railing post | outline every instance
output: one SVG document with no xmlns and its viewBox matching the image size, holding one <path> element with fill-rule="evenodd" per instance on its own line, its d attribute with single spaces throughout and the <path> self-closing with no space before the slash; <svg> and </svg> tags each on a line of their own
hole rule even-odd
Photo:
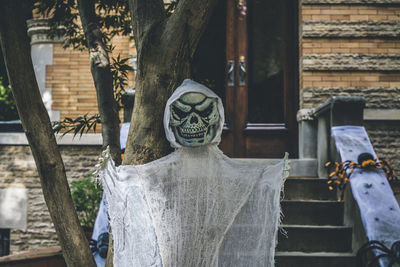
<svg viewBox="0 0 400 267">
<path fill-rule="evenodd" d="M 315 141 L 317 138 L 317 124 L 313 115 L 313 109 L 300 109 L 297 114 L 297 119 L 299 127 L 299 159 L 313 159 L 317 158 L 317 144 Z"/>
<path fill-rule="evenodd" d="M 330 117 L 330 125 L 329 129 L 335 126 L 343 126 L 347 125 L 358 126 L 363 126 L 363 113 L 365 105 L 365 98 L 357 96 L 335 96 L 331 98 Z M 330 135 L 329 157 L 330 161 L 340 161 L 340 157 L 336 150 L 336 146 L 334 140 Z"/>
<path fill-rule="evenodd" d="M 337 161 L 339 160 L 335 145 L 331 137 L 331 129 L 333 126 L 356 125 L 363 125 L 363 112 L 365 104 L 365 100 L 363 97 L 353 96 L 333 96 L 314 110 L 313 116 L 317 119 L 318 123 L 317 149 L 318 171 L 319 178 L 328 178 L 328 171 L 325 167 L 325 163 L 329 161 Z"/>
<path fill-rule="evenodd" d="M 318 170 L 318 174 L 319 178 L 328 178 L 328 172 L 325 167 L 325 163 L 329 161 L 329 154 L 330 132 L 330 112 L 329 114 L 330 108 L 330 98 L 327 101 L 318 107 L 314 111 L 314 116 L 317 120 L 317 152 Z"/>
<path fill-rule="evenodd" d="M 319 116 L 317 121 L 318 125 L 317 138 L 317 149 L 318 171 L 318 176 L 321 178 L 327 178 L 328 176 L 328 172 L 325 166 L 325 163 L 329 161 L 329 143 L 330 135 L 329 122 L 329 118 L 328 114 L 324 114 L 320 116 Z"/>
</svg>

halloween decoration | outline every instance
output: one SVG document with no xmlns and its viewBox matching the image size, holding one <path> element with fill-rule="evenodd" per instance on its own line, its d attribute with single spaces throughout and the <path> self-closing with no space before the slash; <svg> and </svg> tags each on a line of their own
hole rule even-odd
<svg viewBox="0 0 400 267">
<path fill-rule="evenodd" d="M 164 114 L 164 125 L 167 139 L 173 148 L 179 148 L 184 146 L 193 147 L 199 146 L 211 143 L 216 144 L 220 143 L 224 120 L 224 111 L 221 99 L 216 94 L 206 87 L 193 81 L 186 79 L 181 86 L 176 89 L 174 93 L 167 102 Z M 203 141 L 201 140 L 203 136 L 205 137 Z"/>
<path fill-rule="evenodd" d="M 356 126 L 337 126 L 332 128 L 332 137 L 334 138 L 337 150 L 339 153 L 343 162 L 349 162 L 348 164 L 354 166 L 354 162 L 358 161 L 359 168 L 348 167 L 346 172 L 338 172 L 348 176 L 353 196 L 359 208 L 362 221 L 367 238 L 371 241 L 375 240 L 380 242 L 387 247 L 391 247 L 400 237 L 400 207 L 394 195 L 384 171 L 384 164 L 377 160 L 372 160 L 377 158 L 364 127 Z"/>
<path fill-rule="evenodd" d="M 206 87 L 190 80 L 185 80 L 169 99 L 165 108 L 164 123 L 167 138 L 176 151 L 160 159 L 143 165 L 133 166 L 115 166 L 107 151 L 104 152 L 99 167 L 99 177 L 104 187 L 114 242 L 114 263 L 115 267 L 130 266 L 274 266 L 274 253 L 276 245 L 276 236 L 280 218 L 280 194 L 284 179 L 288 176 L 289 167 L 287 157 L 274 165 L 268 166 L 259 162 L 248 163 L 231 159 L 224 155 L 217 146 L 220 140 L 224 119 L 224 112 L 220 98 Z"/>
<path fill-rule="evenodd" d="M 371 267 L 379 261 L 377 260 L 385 260 L 385 266 L 391 267 L 395 264 L 400 264 L 400 240 L 393 243 L 390 249 L 380 242 L 376 240 L 372 240 L 363 245 L 358 251 L 356 258 L 357 263 L 357 267 Z M 373 257 L 368 257 L 371 256 Z"/>
<path fill-rule="evenodd" d="M 346 184 L 349 183 L 351 175 L 357 167 L 365 170 L 376 168 L 377 169 L 383 169 L 386 177 L 389 181 L 397 179 L 396 175 L 391 166 L 389 162 L 383 159 L 379 160 L 378 158 L 374 159 L 371 153 L 361 153 L 358 157 L 358 163 L 348 160 L 340 163 L 334 162 L 335 167 L 334 171 L 330 173 L 329 177 L 327 182 L 331 191 L 336 187 L 340 190 L 340 195 L 339 200 L 342 201 Z M 330 168 L 332 166 L 332 162 L 328 162 L 325 166 Z"/>
<path fill-rule="evenodd" d="M 170 124 L 178 143 L 185 146 L 198 146 L 208 144 L 215 136 L 217 126 L 218 128 L 219 114 L 217 107 L 217 98 L 210 98 L 200 93 L 188 93 L 181 96 L 180 98 L 173 102 L 170 108 L 171 115 L 170 120 Z"/>
</svg>

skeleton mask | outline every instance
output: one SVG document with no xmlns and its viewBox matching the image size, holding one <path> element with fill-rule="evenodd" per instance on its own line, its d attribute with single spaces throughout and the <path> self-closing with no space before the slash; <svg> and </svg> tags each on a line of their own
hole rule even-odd
<svg viewBox="0 0 400 267">
<path fill-rule="evenodd" d="M 221 139 L 221 135 L 224 123 L 224 111 L 221 99 L 215 93 L 205 86 L 187 78 L 174 92 L 168 100 L 166 104 L 164 116 L 164 124 L 166 136 L 172 147 L 179 148 L 183 146 L 190 147 L 196 147 L 212 143 L 218 145 Z"/>
<path fill-rule="evenodd" d="M 199 146 L 210 143 L 214 139 L 220 116 L 217 107 L 217 98 L 206 97 L 203 93 L 191 92 L 182 95 L 180 98 L 174 101 L 170 107 L 170 124 L 178 143 L 184 146 L 193 146 L 191 147 Z"/>
</svg>

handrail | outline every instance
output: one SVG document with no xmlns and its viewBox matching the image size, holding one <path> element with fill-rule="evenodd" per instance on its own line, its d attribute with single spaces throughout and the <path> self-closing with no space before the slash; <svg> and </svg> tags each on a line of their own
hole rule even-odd
<svg viewBox="0 0 400 267">
<path fill-rule="evenodd" d="M 325 165 L 328 161 L 340 161 L 340 157 L 336 150 L 336 147 L 330 131 L 331 127 L 335 126 L 352 125 L 363 125 L 363 113 L 365 105 L 365 98 L 357 96 L 333 96 L 316 108 L 312 109 L 303 109 L 298 112 L 297 117 L 299 124 L 299 152 L 300 158 L 317 158 L 318 166 L 318 176 L 321 178 L 328 178 L 328 171 Z M 352 244 L 353 252 L 355 252 L 367 241 L 358 206 L 352 195 L 350 188 L 348 186 L 345 192 L 344 213 L 344 225 L 353 227 L 352 240 Z"/>
<path fill-rule="evenodd" d="M 321 105 L 313 109 L 304 109 L 299 111 L 297 117 L 299 124 L 299 152 L 300 158 L 317 158 L 318 166 L 318 174 L 320 178 L 328 178 L 328 171 L 324 164 L 329 161 L 336 161 L 341 162 L 340 156 L 336 149 L 335 139 L 331 136 L 331 127 L 338 126 L 345 126 L 349 125 L 356 126 L 363 126 L 363 114 L 365 105 L 365 101 L 364 97 L 354 96 L 333 96 Z M 352 242 L 353 253 L 357 252 L 362 245 L 368 241 L 361 218 L 360 209 L 352 194 L 351 186 L 347 186 L 344 196 L 344 225 L 353 227 Z M 384 265 L 383 261 L 378 264 Z"/>
<path fill-rule="evenodd" d="M 297 117 L 299 124 L 299 154 L 300 158 L 317 158 L 318 162 L 318 174 L 320 178 L 328 178 L 328 173 L 325 167 L 325 163 L 329 161 L 333 161 L 338 159 L 335 146 L 330 134 L 330 130 L 332 126 L 355 125 L 363 125 L 363 113 L 365 105 L 365 98 L 358 96 L 333 96 L 315 109 L 303 109 L 298 112 Z M 315 144 L 315 139 L 318 142 Z"/>
</svg>

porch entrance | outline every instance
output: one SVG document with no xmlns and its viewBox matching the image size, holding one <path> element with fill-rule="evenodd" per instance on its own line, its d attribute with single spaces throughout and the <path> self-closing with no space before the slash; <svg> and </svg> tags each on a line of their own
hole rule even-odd
<svg viewBox="0 0 400 267">
<path fill-rule="evenodd" d="M 296 114 L 298 107 L 298 8 L 297 1 L 284 0 L 280 1 L 266 0 L 227 0 L 219 2 L 204 35 L 194 58 L 193 77 L 196 81 L 203 83 L 216 92 L 224 100 L 226 123 L 222 137 L 221 148 L 229 157 L 252 158 L 271 158 L 282 157 L 285 151 L 289 151 L 292 157 L 297 157 L 298 144 Z"/>
</svg>

